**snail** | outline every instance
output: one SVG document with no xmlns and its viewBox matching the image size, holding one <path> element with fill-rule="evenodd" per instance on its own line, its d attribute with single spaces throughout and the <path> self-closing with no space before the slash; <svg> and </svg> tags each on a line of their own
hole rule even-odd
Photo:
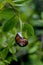
<svg viewBox="0 0 43 65">
<path fill-rule="evenodd" d="M 15 39 L 16 43 L 20 46 L 23 47 L 27 45 L 28 44 L 28 40 L 26 38 L 22 38 L 24 37 L 20 34 L 22 33 L 17 33 Z"/>
</svg>

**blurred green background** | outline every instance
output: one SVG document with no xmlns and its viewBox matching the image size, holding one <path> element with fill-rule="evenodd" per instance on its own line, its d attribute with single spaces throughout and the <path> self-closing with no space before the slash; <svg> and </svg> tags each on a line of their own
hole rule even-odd
<svg viewBox="0 0 43 65">
<path fill-rule="evenodd" d="M 43 0 L 0 0 L 0 65 L 43 65 Z M 18 32 L 21 32 L 23 37 L 27 38 L 28 40 L 28 45 L 24 47 L 21 47 L 18 45 L 17 44 L 15 41 L 15 37 Z"/>
</svg>

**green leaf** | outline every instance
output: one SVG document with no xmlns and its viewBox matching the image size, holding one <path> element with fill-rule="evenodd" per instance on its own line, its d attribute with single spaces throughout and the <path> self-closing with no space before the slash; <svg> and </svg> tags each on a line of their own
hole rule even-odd
<svg viewBox="0 0 43 65">
<path fill-rule="evenodd" d="M 39 47 L 35 46 L 29 50 L 29 53 L 33 53 L 37 51 L 38 48 Z"/>
<path fill-rule="evenodd" d="M 41 17 L 43 20 L 43 12 L 41 12 Z"/>
<path fill-rule="evenodd" d="M 34 26 L 43 26 L 43 20 L 31 20 L 30 23 L 31 24 Z"/>
<path fill-rule="evenodd" d="M 29 43 L 32 43 L 29 45 L 33 45 L 32 42 L 33 44 L 36 40 L 37 42 L 37 37 L 36 36 L 33 36 L 29 37 Z"/>
<path fill-rule="evenodd" d="M 13 2 L 17 4 L 21 4 L 28 1 L 29 0 L 14 0 Z"/>
<path fill-rule="evenodd" d="M 18 61 L 17 57 L 14 55 L 12 57 L 14 61 Z"/>
<path fill-rule="evenodd" d="M 16 24 L 18 23 L 18 20 L 16 16 L 13 16 L 11 19 L 5 22 L 4 24 L 3 29 L 4 32 L 7 32 L 13 29 L 15 26 L 17 26 Z M 16 22 L 17 22 L 17 23 Z M 19 24 L 18 25 L 19 25 Z"/>
<path fill-rule="evenodd" d="M 43 34 L 43 30 L 37 30 L 39 29 L 35 30 L 36 35 L 40 35 Z"/>
<path fill-rule="evenodd" d="M 26 34 L 27 33 L 28 36 L 30 36 L 34 35 L 34 30 L 32 26 L 32 25 L 25 23 L 23 26 L 23 30 Z"/>
<path fill-rule="evenodd" d="M 0 60 L 0 65 L 5 65 L 5 63 L 1 61 Z"/>
<path fill-rule="evenodd" d="M 16 53 L 16 49 L 14 47 L 10 47 L 12 48 L 9 48 L 10 53 L 15 54 Z"/>
<path fill-rule="evenodd" d="M 38 48 L 39 49 L 40 44 L 39 40 L 38 42 L 36 42 L 34 46 L 29 49 L 29 53 L 32 53 L 37 52 Z"/>
<path fill-rule="evenodd" d="M 12 56 L 8 56 L 6 59 L 7 62 L 6 63 L 10 64 L 12 60 Z"/>
<path fill-rule="evenodd" d="M 32 62 L 32 65 L 38 65 L 35 63 L 39 63 L 37 62 L 39 59 L 37 54 L 32 54 L 34 55 L 30 55 L 30 58 Z"/>
<path fill-rule="evenodd" d="M 2 50 L 0 54 L 1 54 L 1 58 L 5 59 L 8 53 L 8 49 L 6 48 Z"/>
<path fill-rule="evenodd" d="M 1 11 L 0 16 L 1 18 L 7 20 L 8 20 L 15 15 L 14 11 L 10 8 L 5 8 Z"/>
<path fill-rule="evenodd" d="M 10 4 L 8 5 L 14 6 L 14 2 L 13 4 L 12 0 L 6 0 L 7 2 L 8 3 Z"/>
<path fill-rule="evenodd" d="M 22 5 L 24 6 L 19 7 L 19 11 L 22 13 L 20 15 L 22 20 L 25 21 L 27 21 L 29 17 L 30 18 L 33 14 L 33 9 L 27 6 L 26 6 Z"/>
<path fill-rule="evenodd" d="M 2 47 L 2 41 L 3 41 L 1 37 L 0 39 L 0 50 Z"/>
<path fill-rule="evenodd" d="M 5 6 L 6 2 L 5 0 L 3 1 L 0 0 L 0 10 Z"/>
<path fill-rule="evenodd" d="M 11 37 L 11 38 L 7 40 L 8 47 L 11 48 L 14 44 L 14 37 Z M 11 35 L 11 34 L 10 33 L 10 35 Z"/>
</svg>

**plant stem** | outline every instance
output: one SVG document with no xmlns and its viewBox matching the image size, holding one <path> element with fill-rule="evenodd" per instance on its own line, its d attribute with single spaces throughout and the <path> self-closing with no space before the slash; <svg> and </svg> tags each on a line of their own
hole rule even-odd
<svg viewBox="0 0 43 65">
<path fill-rule="evenodd" d="M 22 21 L 20 17 L 19 16 L 20 26 L 20 31 L 22 34 Z"/>
</svg>

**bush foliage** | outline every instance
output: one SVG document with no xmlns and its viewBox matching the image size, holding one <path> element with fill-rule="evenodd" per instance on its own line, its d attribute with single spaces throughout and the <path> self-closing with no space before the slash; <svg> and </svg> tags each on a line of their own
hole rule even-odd
<svg viewBox="0 0 43 65">
<path fill-rule="evenodd" d="M 43 46 L 42 48 L 43 44 L 42 45 L 43 41 L 43 0 L 0 0 L 0 65 L 10 65 L 8 64 L 12 65 L 10 64 L 17 65 L 15 64 L 24 65 L 43 65 Z M 18 46 L 16 42 L 15 41 L 15 37 L 18 32 L 21 32 L 23 36 L 24 37 L 28 39 L 28 45 L 24 47 L 22 47 Z M 40 37 L 40 41 L 39 39 Z"/>
</svg>

